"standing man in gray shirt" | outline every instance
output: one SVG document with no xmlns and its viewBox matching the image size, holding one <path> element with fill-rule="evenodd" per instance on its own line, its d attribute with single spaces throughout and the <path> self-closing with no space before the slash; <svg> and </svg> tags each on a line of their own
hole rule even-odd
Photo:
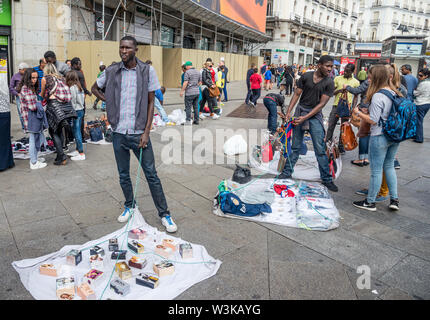
<svg viewBox="0 0 430 320">
<path fill-rule="evenodd" d="M 46 61 L 46 63 L 50 63 L 54 64 L 58 72 L 65 77 L 67 73 L 67 72 L 71 71 L 71 70 L 70 66 L 62 62 L 58 61 L 57 62 L 56 55 L 53 51 L 47 51 L 46 53 L 45 51 L 44 57 Z"/>
<path fill-rule="evenodd" d="M 184 77 L 184 81 L 180 96 L 183 97 L 185 91 L 185 99 L 186 125 L 199 124 L 199 109 L 198 105 L 199 93 L 199 86 L 202 81 L 202 77 L 201 73 L 192 66 L 192 62 L 188 61 L 184 64 L 186 71 Z M 191 107 L 193 107 L 194 115 L 194 121 L 192 120 L 191 115 Z"/>
<path fill-rule="evenodd" d="M 155 205 L 162 223 L 165 227 L 167 232 L 175 232 L 177 227 L 170 215 L 161 183 L 156 171 L 154 155 L 151 142 L 149 137 L 154 113 L 154 103 L 155 91 L 161 87 L 154 68 L 136 58 L 137 42 L 135 38 L 130 36 L 125 36 L 120 41 L 119 55 L 122 61 L 111 65 L 101 74 L 92 87 L 92 91 L 96 97 L 106 102 L 107 117 L 113 131 L 113 147 L 120 179 L 120 183 L 125 199 L 125 210 L 118 218 L 118 222 L 126 222 L 134 214 L 135 206 L 132 183 L 130 177 L 130 148 L 139 160 L 142 155 L 140 164 L 144 172 Z"/>
</svg>

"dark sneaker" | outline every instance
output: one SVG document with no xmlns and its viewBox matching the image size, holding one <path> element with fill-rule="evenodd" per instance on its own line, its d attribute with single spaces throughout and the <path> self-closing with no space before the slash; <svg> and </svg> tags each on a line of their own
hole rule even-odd
<svg viewBox="0 0 430 320">
<path fill-rule="evenodd" d="M 367 199 L 361 201 L 357 201 L 353 202 L 353 205 L 358 208 L 363 209 L 370 211 L 376 211 L 376 207 L 375 203 L 369 203 L 368 204 Z"/>
<path fill-rule="evenodd" d="M 323 182 L 322 184 L 327 187 L 330 191 L 334 192 L 338 192 L 338 187 L 331 181 L 329 182 Z"/>
<path fill-rule="evenodd" d="M 339 153 L 343 155 L 345 154 L 345 150 L 343 146 L 339 146 Z"/>
<path fill-rule="evenodd" d="M 396 158 L 394 161 L 394 168 L 396 169 L 400 169 L 400 164 L 398 160 Z"/>
<path fill-rule="evenodd" d="M 291 179 L 291 174 L 289 175 L 284 173 L 280 173 L 282 174 L 278 175 L 277 179 Z"/>
<path fill-rule="evenodd" d="M 375 202 L 382 202 L 388 200 L 388 196 L 379 196 L 379 195 L 375 198 Z"/>
<path fill-rule="evenodd" d="M 367 196 L 368 192 L 368 189 L 364 189 L 354 192 L 359 195 L 362 195 Z"/>
<path fill-rule="evenodd" d="M 399 200 L 397 199 L 391 199 L 390 202 L 389 208 L 393 210 L 399 210 Z"/>
<path fill-rule="evenodd" d="M 193 122 L 194 125 L 199 125 L 199 121 L 195 120 Z"/>
</svg>

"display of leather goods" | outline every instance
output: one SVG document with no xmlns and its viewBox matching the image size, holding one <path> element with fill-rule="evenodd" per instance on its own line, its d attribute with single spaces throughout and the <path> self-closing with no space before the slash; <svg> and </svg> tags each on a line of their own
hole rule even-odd
<svg viewBox="0 0 430 320">
<path fill-rule="evenodd" d="M 126 262 L 119 262 L 115 264 L 115 271 L 119 278 L 123 280 L 126 280 L 132 277 L 132 272 L 130 268 L 127 264 Z"/>
<path fill-rule="evenodd" d="M 342 124 L 341 125 L 341 137 L 344 148 L 346 151 L 350 151 L 355 149 L 358 145 L 358 143 L 355 135 L 352 129 L 351 125 L 349 121 Z"/>
<path fill-rule="evenodd" d="M 94 255 L 90 255 L 89 259 L 90 263 L 92 269 L 97 269 L 99 270 L 104 268 L 104 258 L 100 255 L 96 254 Z"/>
<path fill-rule="evenodd" d="M 132 240 L 128 242 L 128 248 L 134 252 L 134 253 L 139 254 L 144 252 L 144 246 L 142 244 L 135 240 Z"/>
<path fill-rule="evenodd" d="M 74 277 L 64 277 L 60 278 L 56 278 L 56 295 L 58 299 L 63 300 L 73 300 L 75 295 L 75 282 Z"/>
<path fill-rule="evenodd" d="M 41 274 L 49 276 L 58 277 L 60 274 L 60 266 L 58 266 L 58 267 L 52 264 L 42 264 L 39 268 L 40 275 Z"/>
<path fill-rule="evenodd" d="M 339 118 L 343 118 L 350 117 L 350 112 L 348 100 L 348 94 L 346 90 L 344 90 L 344 91 L 338 102 L 338 104 L 336 108 L 336 114 Z"/>
<path fill-rule="evenodd" d="M 170 262 L 166 261 L 162 261 L 161 263 L 155 264 L 153 265 L 153 269 L 156 274 L 160 277 L 166 276 L 170 275 L 174 273 L 175 269 L 174 265 Z"/>
<path fill-rule="evenodd" d="M 118 239 L 116 238 L 112 238 L 114 239 L 109 239 L 109 243 L 108 247 L 109 251 L 117 251 L 119 248 L 118 243 Z"/>
<path fill-rule="evenodd" d="M 128 265 L 131 267 L 139 269 L 143 269 L 147 264 L 147 260 L 144 258 L 135 256 L 131 256 L 133 257 L 128 261 Z"/>
<path fill-rule="evenodd" d="M 147 232 L 145 230 L 138 228 L 130 230 L 129 229 L 128 236 L 129 238 L 138 240 L 142 240 L 146 238 L 147 236 Z"/>
<path fill-rule="evenodd" d="M 352 112 L 351 111 L 351 116 L 350 123 L 354 126 L 358 128 L 359 128 L 361 123 L 361 119 L 356 113 Z"/>
<path fill-rule="evenodd" d="M 179 252 L 183 260 L 184 259 L 189 259 L 193 258 L 193 249 L 190 243 L 179 244 Z"/>
<path fill-rule="evenodd" d="M 143 286 L 149 287 L 149 288 L 153 289 L 157 287 L 159 283 L 159 278 L 154 275 L 146 273 L 141 273 L 137 275 L 136 280 L 136 284 Z"/>
<path fill-rule="evenodd" d="M 236 168 L 233 175 L 232 179 L 233 181 L 238 183 L 243 184 L 250 182 L 252 178 L 251 176 L 251 172 L 249 169 L 241 167 L 242 166 L 236 165 Z"/>
<path fill-rule="evenodd" d="M 360 125 L 359 129 L 357 133 L 357 137 L 359 137 L 359 138 L 368 136 L 370 133 L 371 124 L 365 121 L 362 121 L 360 124 Z"/>
<path fill-rule="evenodd" d="M 85 282 L 92 286 L 94 288 L 96 288 L 103 280 L 104 272 L 95 269 L 91 269 L 90 271 L 85 274 L 83 278 L 83 282 Z"/>
<path fill-rule="evenodd" d="M 110 283 L 110 287 L 116 294 L 120 295 L 125 296 L 130 293 L 130 285 L 124 281 L 118 278 L 114 278 Z"/>
<path fill-rule="evenodd" d="M 94 246 L 94 247 L 90 249 L 90 255 L 98 255 L 103 257 L 105 254 L 104 249 L 98 246 Z"/>
<path fill-rule="evenodd" d="M 177 243 L 173 240 L 171 239 L 163 239 L 162 241 L 162 245 L 168 248 L 170 248 L 174 251 L 176 251 L 177 247 Z"/>
<path fill-rule="evenodd" d="M 82 261 L 82 252 L 78 250 L 73 249 L 67 254 L 66 259 L 67 264 L 71 265 L 76 266 Z"/>
<path fill-rule="evenodd" d="M 113 251 L 111 257 L 112 260 L 125 260 L 126 258 L 126 256 L 127 250 L 116 250 L 118 251 Z"/>
<path fill-rule="evenodd" d="M 167 259 L 168 258 L 172 255 L 173 251 L 171 248 L 167 247 L 164 246 L 159 244 L 160 245 L 156 245 L 155 252 L 157 254 Z"/>
<path fill-rule="evenodd" d="M 88 283 L 82 282 L 77 288 L 77 295 L 83 300 L 96 300 L 96 296 L 95 292 L 90 286 Z"/>
<path fill-rule="evenodd" d="M 209 92 L 209 96 L 212 97 L 218 97 L 220 94 L 219 88 L 216 85 L 214 88 L 208 87 Z"/>
</svg>

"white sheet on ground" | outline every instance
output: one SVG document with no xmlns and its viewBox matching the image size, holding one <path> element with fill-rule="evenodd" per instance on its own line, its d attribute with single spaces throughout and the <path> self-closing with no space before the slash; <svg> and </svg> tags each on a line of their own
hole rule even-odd
<svg viewBox="0 0 430 320">
<path fill-rule="evenodd" d="M 14 151 L 13 154 L 13 158 L 16 159 L 21 159 L 23 160 L 30 159 L 30 155 L 28 151 Z M 43 152 L 38 152 L 38 157 L 43 157 L 50 154 L 54 153 L 55 151 L 48 150 Z"/>
<path fill-rule="evenodd" d="M 89 255 L 89 248 L 98 245 L 104 249 L 105 253 L 104 277 L 103 281 L 94 290 L 98 300 L 102 295 L 103 300 L 108 298 L 116 300 L 165 300 L 174 298 L 195 284 L 215 275 L 222 262 L 211 257 L 203 246 L 195 244 L 191 244 L 193 248 L 193 259 L 182 260 L 178 250 L 168 259 L 175 265 L 175 272 L 171 275 L 160 278 L 158 288 L 152 289 L 135 284 L 135 277 L 124 281 L 130 284 L 131 290 L 129 294 L 124 297 L 115 293 L 109 287 L 109 280 L 113 271 L 112 280 L 117 276 L 114 270 L 115 260 L 110 259 L 111 253 L 108 249 L 108 240 L 117 237 L 120 249 L 127 249 L 127 231 L 134 228 L 143 228 L 149 235 L 143 240 L 138 240 L 144 245 L 145 253 L 137 254 L 131 251 L 127 252 L 127 261 L 133 256 L 143 257 L 149 261 L 143 270 L 131 268 L 134 276 L 142 272 L 153 273 L 153 263 L 165 260 L 159 256 L 154 254 L 155 245 L 161 243 L 163 239 L 168 238 L 181 243 L 186 243 L 182 239 L 173 237 L 147 224 L 138 210 L 130 221 L 130 224 L 97 240 L 90 241 L 82 245 L 69 245 L 54 253 L 37 258 L 15 261 L 11 264 L 19 274 L 23 284 L 35 299 L 56 299 L 56 277 L 47 276 L 39 274 L 39 265 L 47 263 L 51 263 L 55 265 L 66 265 L 66 254 L 72 249 L 82 250 L 82 262 L 76 266 L 71 267 L 67 266 L 68 272 L 63 273 L 62 276 L 70 275 L 75 277 L 75 284 L 78 284 L 83 275 L 90 270 Z M 79 300 L 79 296 L 75 295 L 74 299 Z"/>
<path fill-rule="evenodd" d="M 272 213 L 263 213 L 253 217 L 244 217 L 232 214 L 222 212 L 218 204 L 217 196 L 215 197 L 213 207 L 213 213 L 218 216 L 241 219 L 257 222 L 274 224 L 284 226 L 317 231 L 327 231 L 339 227 L 339 213 L 335 205 L 333 200 L 325 187 L 319 183 L 302 181 L 298 182 L 288 179 L 281 180 L 269 179 L 255 179 L 246 186 L 231 181 L 227 181 L 228 185 L 234 188 L 250 188 L 254 193 L 263 192 L 268 189 L 273 189 L 274 184 L 286 185 L 295 193 L 295 197 L 289 197 L 283 198 L 274 191 L 274 201 L 271 205 Z M 308 193 L 307 188 L 310 190 L 315 190 L 315 193 Z"/>
</svg>

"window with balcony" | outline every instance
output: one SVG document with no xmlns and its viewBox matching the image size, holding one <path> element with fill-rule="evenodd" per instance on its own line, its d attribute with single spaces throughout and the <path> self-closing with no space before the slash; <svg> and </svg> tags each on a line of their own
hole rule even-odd
<svg viewBox="0 0 430 320">
<path fill-rule="evenodd" d="M 290 38 L 289 42 L 293 44 L 297 43 L 296 42 L 296 32 L 291 32 L 290 34 Z"/>
<path fill-rule="evenodd" d="M 328 38 L 324 38 L 322 41 L 322 50 L 326 51 L 328 50 L 327 39 Z"/>
<path fill-rule="evenodd" d="M 328 51 L 333 52 L 335 51 L 334 45 L 335 47 L 335 40 L 330 40 L 330 50 Z"/>
<path fill-rule="evenodd" d="M 336 54 L 337 53 L 342 53 L 342 44 L 344 44 L 340 41 L 338 41 L 337 46 Z"/>
<path fill-rule="evenodd" d="M 305 34 L 301 34 L 300 39 L 300 44 L 301 46 L 305 46 L 306 44 L 306 36 Z"/>
</svg>

